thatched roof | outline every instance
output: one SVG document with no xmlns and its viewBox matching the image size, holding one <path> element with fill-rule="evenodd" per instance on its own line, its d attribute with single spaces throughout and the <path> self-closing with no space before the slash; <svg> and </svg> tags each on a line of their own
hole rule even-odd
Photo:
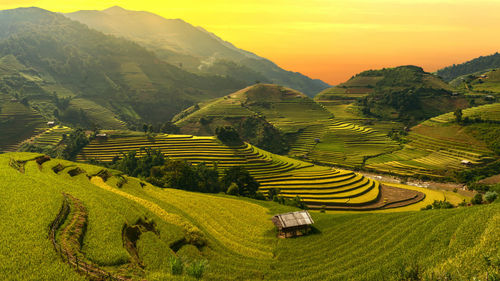
<svg viewBox="0 0 500 281">
<path fill-rule="evenodd" d="M 310 215 L 307 211 L 295 211 L 297 212 L 293 212 L 275 215 L 272 219 L 273 223 L 281 230 L 282 229 L 301 226 L 305 226 L 310 225 L 314 223 Z"/>
</svg>

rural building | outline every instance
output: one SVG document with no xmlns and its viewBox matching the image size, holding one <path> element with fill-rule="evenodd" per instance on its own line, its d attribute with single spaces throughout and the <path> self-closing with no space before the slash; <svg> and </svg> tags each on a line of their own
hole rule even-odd
<svg viewBox="0 0 500 281">
<path fill-rule="evenodd" d="M 471 166 L 472 164 L 472 162 L 468 160 L 462 160 L 461 163 L 462 165 L 467 166 Z"/>
<path fill-rule="evenodd" d="M 285 238 L 299 236 L 307 234 L 310 230 L 311 226 L 314 222 L 310 215 L 307 211 L 297 211 L 293 212 L 275 215 L 271 220 L 278 229 L 278 237 Z"/>
<path fill-rule="evenodd" d="M 48 123 L 47 121 L 47 126 L 50 127 L 56 126 L 55 125 L 55 121 L 49 121 Z"/>
<path fill-rule="evenodd" d="M 106 133 L 98 133 L 100 134 L 96 134 L 96 139 L 99 140 L 107 140 L 108 137 Z"/>
</svg>

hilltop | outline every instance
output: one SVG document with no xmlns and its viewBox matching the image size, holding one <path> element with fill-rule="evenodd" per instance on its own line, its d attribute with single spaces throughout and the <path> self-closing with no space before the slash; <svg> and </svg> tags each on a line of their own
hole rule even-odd
<svg viewBox="0 0 500 281">
<path fill-rule="evenodd" d="M 242 138 L 264 149 L 280 153 L 286 152 L 286 148 L 293 140 L 294 135 L 311 125 L 331 118 L 332 114 L 308 97 L 300 92 L 282 86 L 267 84 L 256 84 L 221 98 L 199 104 L 180 113 L 173 120 L 183 133 L 197 135 L 215 135 L 216 127 L 227 126 L 232 126 L 236 128 Z"/>
<path fill-rule="evenodd" d="M 0 96 L 2 101 L 16 100 L 33 109 L 47 121 L 58 120 L 64 123 L 89 128 L 98 126 L 119 129 L 142 126 L 143 122 L 153 123 L 164 122 L 183 109 L 198 101 L 224 95 L 246 86 L 244 82 L 218 76 L 193 74 L 163 61 L 153 53 L 133 42 L 107 35 L 91 29 L 62 15 L 36 8 L 20 8 L 20 9 L 0 11 Z M 10 118 L 7 112 L 3 112 L 3 117 Z M 0 107 L 9 108 L 3 103 Z"/>
<path fill-rule="evenodd" d="M 422 68 L 415 66 L 402 66 L 394 68 L 386 68 L 379 70 L 369 70 L 358 74 L 346 82 L 322 92 L 316 96 L 315 100 L 326 105 L 342 103 L 356 102 L 358 114 L 383 120 L 396 120 L 414 123 L 443 113 L 468 106 L 467 100 L 462 96 L 452 96 L 453 88 L 436 76 L 426 72 Z"/>
<path fill-rule="evenodd" d="M 178 65 L 190 72 L 216 74 L 230 77 L 250 83 L 258 82 L 278 84 L 293 88 L 312 96 L 330 86 L 322 81 L 309 78 L 299 73 L 285 70 L 279 67 L 271 61 L 239 48 L 200 27 L 196 27 L 180 19 L 166 19 L 150 12 L 132 11 L 117 6 L 101 11 L 80 11 L 64 15 L 70 18 L 76 20 L 104 33 L 127 38 L 140 44 L 155 52 L 159 57 L 170 63 Z"/>
<path fill-rule="evenodd" d="M 296 280 L 301 279 L 316 280 L 335 279 L 378 280 L 397 279 L 410 274 L 457 279 L 482 279 L 500 274 L 495 264 L 498 253 L 499 204 L 447 210 L 435 210 L 381 214 L 352 214 L 311 212 L 314 222 L 312 234 L 294 239 L 278 239 L 270 219 L 272 215 L 297 209 L 273 203 L 223 195 L 205 194 L 172 189 L 162 189 L 115 171 L 95 166 L 48 158 L 35 154 L 0 154 L 0 186 L 5 196 L 0 196 L 3 218 L 0 224 L 0 240 L 5 247 L 0 247 L 0 276 L 16 279 L 87 280 L 86 274 L 96 278 L 125 278 L 135 280 L 160 280 L 180 278 L 194 279 L 190 267 L 203 263 L 201 274 L 205 280 Z M 173 275 L 170 259 L 180 259 L 186 266 L 181 275 Z"/>
<path fill-rule="evenodd" d="M 446 67 L 435 72 L 446 81 L 448 82 L 453 80 L 460 76 L 471 74 L 478 72 L 485 72 L 492 69 L 496 68 L 500 68 L 500 55 L 497 51 L 497 53 L 490 55 L 486 56 L 482 56 L 463 63 Z"/>
</svg>

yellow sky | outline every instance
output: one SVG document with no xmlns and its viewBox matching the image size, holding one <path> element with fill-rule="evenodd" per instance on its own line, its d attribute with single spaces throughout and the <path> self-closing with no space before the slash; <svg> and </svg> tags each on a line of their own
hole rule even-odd
<svg viewBox="0 0 500 281">
<path fill-rule="evenodd" d="M 365 69 L 411 64 L 422 66 L 427 71 L 433 71 L 441 67 L 499 51 L 500 41 L 498 27 L 500 23 L 500 0 L 250 0 L 244 1 L 230 0 L 185 0 L 181 1 L 133 0 L 116 1 L 100 0 L 26 0 L 16 1 L 0 0 L 0 10 L 24 6 L 35 6 L 58 12 L 70 12 L 83 9 L 95 9 L 100 10 L 116 5 L 133 10 L 146 10 L 168 18 L 180 18 L 194 25 L 199 25 L 241 48 L 270 59 L 285 69 L 301 72 L 313 78 L 319 78 L 332 84 L 336 84 Z"/>
</svg>

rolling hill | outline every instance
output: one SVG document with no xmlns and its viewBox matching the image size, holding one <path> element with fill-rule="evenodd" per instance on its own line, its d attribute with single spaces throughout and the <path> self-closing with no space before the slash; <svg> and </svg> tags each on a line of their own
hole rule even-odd
<svg viewBox="0 0 500 281">
<path fill-rule="evenodd" d="M 48 159 L 36 154 L 11 154 L 0 154 L 0 186 L 5 196 L 0 197 L 2 216 L 0 227 L 0 275 L 3 279 L 42 280 L 87 280 L 91 278 L 114 278 L 120 280 L 173 280 L 182 278 L 192 280 L 190 267 L 204 262 L 203 280 L 399 280 L 415 276 L 422 278 L 481 280 L 498 276 L 499 270 L 496 264 L 498 256 L 500 212 L 499 204 L 444 210 L 375 214 L 311 213 L 315 222 L 313 234 L 295 239 L 279 239 L 270 218 L 274 214 L 295 210 L 275 203 L 244 199 L 230 196 L 203 194 L 171 189 L 161 189 L 113 171 L 102 172 L 104 168 L 55 159 Z M 173 276 L 170 262 L 170 258 L 180 258 L 186 265 L 184 272 Z"/>
<path fill-rule="evenodd" d="M 500 67 L 500 55 L 497 51 L 497 53 L 490 55 L 486 56 L 482 56 L 460 64 L 449 66 L 439 70 L 436 73 L 446 81 L 448 82 L 460 76 L 471 74 L 478 72 L 485 72 L 492 69 Z"/>
<path fill-rule="evenodd" d="M 0 85 L 1 93 L 6 100 L 16 99 L 30 106 L 47 120 L 58 119 L 64 123 L 91 128 L 97 126 L 119 129 L 141 126 L 143 122 L 154 123 L 164 122 L 183 109 L 199 101 L 224 95 L 246 86 L 244 82 L 218 76 L 193 74 L 163 61 L 151 52 L 133 42 L 100 33 L 62 15 L 36 8 L 22 8 L 18 9 L 0 11 Z"/>
<path fill-rule="evenodd" d="M 346 82 L 318 94 L 314 99 L 327 107 L 333 107 L 333 112 L 343 104 L 356 102 L 356 114 L 369 117 L 374 117 L 380 120 L 396 120 L 414 124 L 419 121 L 460 108 L 468 107 L 468 101 L 462 96 L 453 96 L 453 88 L 437 77 L 429 73 L 424 72 L 421 67 L 411 66 L 401 66 L 394 68 L 386 68 L 379 70 L 369 70 L 358 74 Z"/>
<path fill-rule="evenodd" d="M 278 153 L 286 153 L 289 144 L 294 142 L 293 137 L 308 127 L 316 125 L 332 117 L 330 113 L 321 106 L 305 95 L 297 91 L 277 85 L 265 84 L 256 84 L 226 96 L 191 107 L 177 115 L 173 120 L 183 133 L 197 135 L 214 135 L 217 127 L 229 125 L 235 127 L 242 138 L 261 148 Z"/>
<path fill-rule="evenodd" d="M 71 19 L 76 20 L 104 33 L 126 38 L 134 41 L 153 51 L 162 59 L 170 63 L 178 65 L 190 72 L 215 74 L 227 76 L 250 83 L 258 82 L 278 84 L 298 90 L 312 97 L 319 92 L 330 86 L 322 81 L 309 78 L 299 73 L 285 70 L 268 60 L 252 53 L 238 48 L 200 27 L 195 27 L 180 19 L 166 19 L 148 12 L 130 11 L 116 6 L 102 11 L 82 11 L 66 14 Z"/>
</svg>

